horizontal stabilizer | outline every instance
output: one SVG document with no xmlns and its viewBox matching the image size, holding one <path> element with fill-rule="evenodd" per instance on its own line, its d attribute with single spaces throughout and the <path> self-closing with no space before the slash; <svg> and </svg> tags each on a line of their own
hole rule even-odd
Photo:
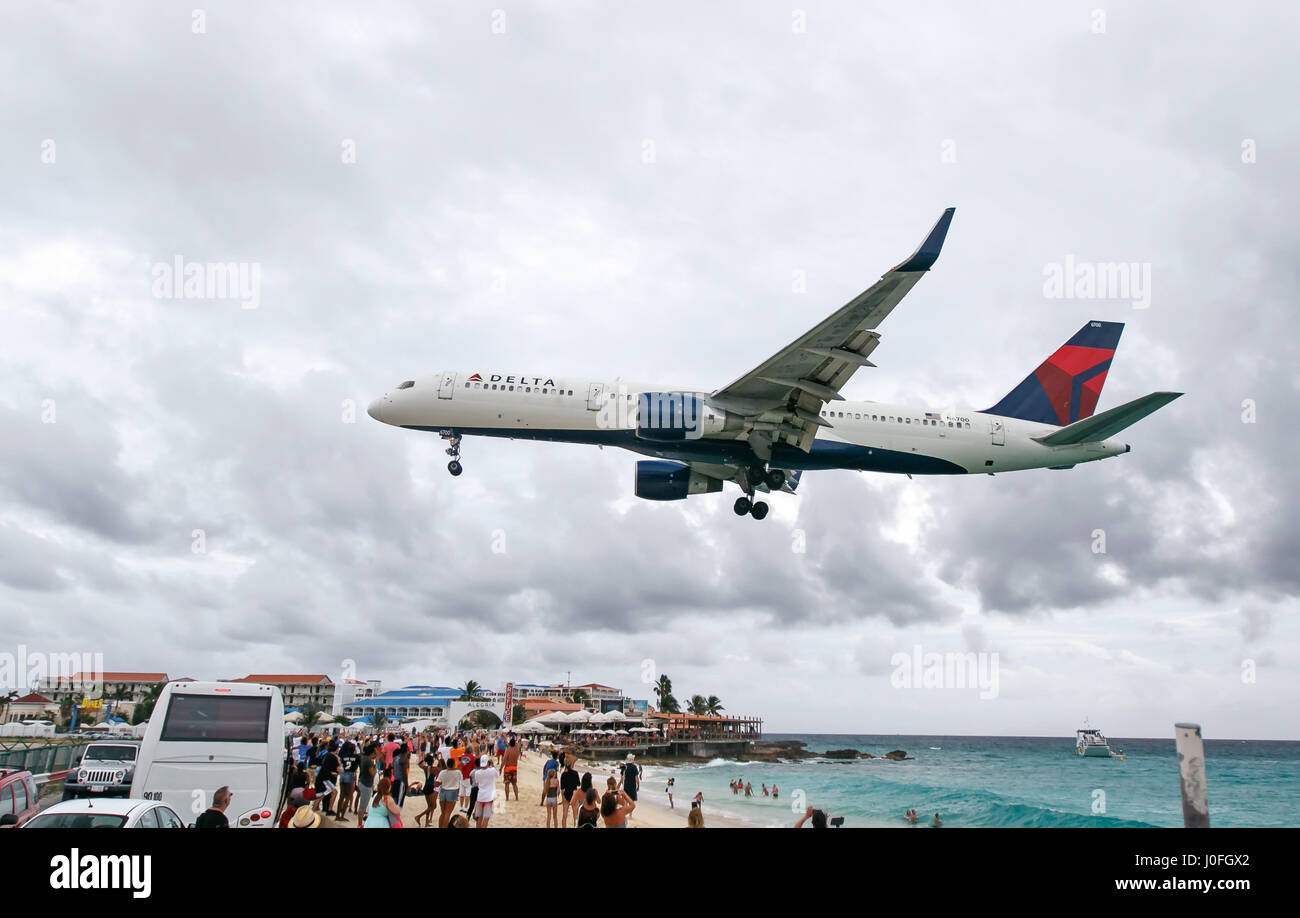
<svg viewBox="0 0 1300 918">
<path fill-rule="evenodd" d="M 1046 446 L 1060 446 L 1102 441 L 1123 430 L 1184 394 L 1169 392 L 1155 392 L 1119 406 L 1083 419 L 1043 436 L 1032 438 Z"/>
</svg>

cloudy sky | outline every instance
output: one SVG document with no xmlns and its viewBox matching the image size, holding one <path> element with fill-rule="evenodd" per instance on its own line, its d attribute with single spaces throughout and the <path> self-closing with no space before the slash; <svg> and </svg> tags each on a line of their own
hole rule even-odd
<svg viewBox="0 0 1300 918">
<path fill-rule="evenodd" d="M 492 3 L 219 5 L 198 16 L 173 4 L 5 5 L 0 11 L 0 303 L 4 316 L 0 387 L 0 652 L 103 652 L 106 668 L 216 678 L 259 672 L 355 672 L 388 683 L 602 681 L 646 698 L 643 673 L 667 672 L 680 695 L 717 693 L 731 712 L 761 714 L 772 731 L 1069 735 L 1085 716 L 1114 735 L 1170 736 L 1174 720 L 1200 720 L 1208 737 L 1300 738 L 1300 480 L 1293 451 L 1300 425 L 1296 192 L 1300 187 L 1300 125 L 1294 111 L 1296 21 L 1281 8 L 1185 4 L 961 5 Z M 463 477 L 448 477 L 440 439 L 372 422 L 363 406 L 397 381 L 446 368 L 657 380 L 712 389 L 748 370 L 863 289 L 908 254 L 946 205 L 958 209 L 941 261 L 882 327 L 883 343 L 845 395 L 981 408 L 993 403 L 1089 318 L 1127 322 L 1101 408 L 1162 388 L 1188 394 L 1126 434 L 1132 454 L 1070 470 L 917 480 L 843 472 L 814 473 L 762 523 L 733 516 L 731 493 L 657 505 L 632 498 L 633 454 L 573 446 L 466 440 Z M 1066 261 L 1149 265 L 1151 303 L 1045 296 L 1044 270 Z M 998 654 L 998 691 L 896 688 L 893 656 L 921 652 Z M 177 260 L 255 265 L 257 299 L 158 297 L 155 268 Z"/>
</svg>

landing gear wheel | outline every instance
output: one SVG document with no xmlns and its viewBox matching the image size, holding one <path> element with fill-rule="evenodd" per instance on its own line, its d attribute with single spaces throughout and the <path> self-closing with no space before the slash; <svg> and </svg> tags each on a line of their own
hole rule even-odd
<svg viewBox="0 0 1300 918">
<path fill-rule="evenodd" d="M 449 462 L 447 468 L 452 476 L 459 476 L 463 470 L 461 463 L 457 460 L 453 460 Z"/>
<path fill-rule="evenodd" d="M 751 502 L 748 497 L 741 496 L 735 501 L 733 509 L 738 516 L 743 516 L 751 513 Z"/>
<path fill-rule="evenodd" d="M 762 501 L 753 502 L 753 504 L 749 511 L 753 518 L 760 521 L 766 517 L 769 508 L 767 503 Z"/>
<path fill-rule="evenodd" d="M 772 491 L 779 491 L 784 485 L 786 481 L 785 471 L 774 469 L 767 472 L 765 476 L 765 482 Z"/>
<path fill-rule="evenodd" d="M 760 464 L 755 464 L 748 468 L 748 478 L 752 488 L 765 481 L 768 473 L 764 466 Z"/>
</svg>

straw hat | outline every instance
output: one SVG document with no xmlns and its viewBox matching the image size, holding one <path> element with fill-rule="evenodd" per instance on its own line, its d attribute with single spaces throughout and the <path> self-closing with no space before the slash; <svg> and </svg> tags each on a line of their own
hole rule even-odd
<svg viewBox="0 0 1300 918">
<path fill-rule="evenodd" d="M 298 807 L 291 819 L 289 825 L 290 828 L 315 828 L 319 826 L 322 818 L 319 812 L 315 812 L 308 806 Z"/>
</svg>

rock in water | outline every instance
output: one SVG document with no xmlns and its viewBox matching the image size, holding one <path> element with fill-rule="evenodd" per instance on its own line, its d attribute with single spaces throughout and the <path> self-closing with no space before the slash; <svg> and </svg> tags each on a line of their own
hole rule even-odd
<svg viewBox="0 0 1300 918">
<path fill-rule="evenodd" d="M 841 750 L 828 750 L 823 754 L 826 758 L 837 759 L 855 759 L 859 757 L 858 751 L 853 749 L 843 749 Z"/>
<path fill-rule="evenodd" d="M 897 761 L 902 760 L 908 760 L 912 758 L 908 756 L 904 750 L 894 750 L 884 754 L 883 758 Z"/>
</svg>

